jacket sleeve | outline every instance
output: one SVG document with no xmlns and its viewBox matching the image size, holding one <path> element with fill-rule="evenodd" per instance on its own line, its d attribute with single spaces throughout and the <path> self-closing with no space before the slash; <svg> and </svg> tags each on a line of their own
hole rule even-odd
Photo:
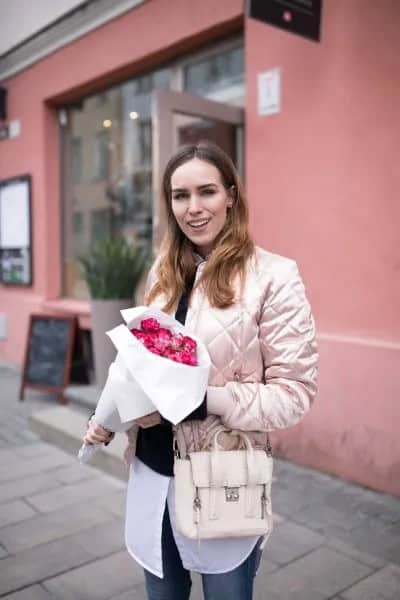
<svg viewBox="0 0 400 600">
<path fill-rule="evenodd" d="M 209 386 L 207 391 L 208 413 L 220 415 L 223 423 L 229 427 L 245 430 L 264 431 L 286 428 L 297 424 L 309 409 L 317 390 L 317 364 L 318 358 L 315 337 L 315 327 L 309 304 L 306 298 L 304 286 L 295 262 L 290 260 L 289 266 L 280 277 L 279 281 L 274 281 L 264 298 L 258 327 L 258 334 L 264 369 L 264 379 L 261 383 L 231 381 L 220 387 Z"/>
</svg>

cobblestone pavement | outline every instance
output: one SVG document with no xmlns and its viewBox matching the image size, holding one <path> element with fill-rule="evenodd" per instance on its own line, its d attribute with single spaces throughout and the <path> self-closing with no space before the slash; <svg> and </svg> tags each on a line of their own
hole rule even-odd
<svg viewBox="0 0 400 600">
<path fill-rule="evenodd" d="M 80 466 L 74 457 L 40 441 L 28 428 L 27 417 L 30 413 L 50 406 L 56 401 L 51 396 L 28 392 L 25 403 L 17 402 L 19 375 L 10 369 L 0 367 L 0 597 L 12 600 L 47 600 L 51 599 L 82 600 L 145 600 L 142 571 L 124 549 L 123 528 L 125 484 L 92 468 Z M 352 485 L 314 471 L 277 460 L 273 500 L 277 511 L 276 526 L 264 553 L 256 584 L 255 600 L 400 600 L 400 500 Z M 195 575 L 192 600 L 202 599 L 199 578 Z"/>
</svg>

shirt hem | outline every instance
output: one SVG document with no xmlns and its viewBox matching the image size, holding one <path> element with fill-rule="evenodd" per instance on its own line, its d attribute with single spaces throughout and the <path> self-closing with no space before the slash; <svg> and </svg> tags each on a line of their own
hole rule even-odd
<svg viewBox="0 0 400 600">
<path fill-rule="evenodd" d="M 197 573 L 206 575 L 227 573 L 234 570 L 247 560 L 250 555 L 253 551 L 255 547 L 259 540 L 257 537 L 254 544 L 250 549 L 244 556 L 240 558 L 239 562 L 222 570 L 204 570 L 204 569 L 200 571 L 195 568 L 188 566 L 182 561 L 184 568 L 190 571 Z"/>
<path fill-rule="evenodd" d="M 153 568 L 152 568 L 145 564 L 142 560 L 137 557 L 128 545 L 126 541 L 125 539 L 125 541 L 126 549 L 130 555 L 140 566 L 154 575 L 162 579 L 163 579 L 163 573 L 161 573 Z"/>
</svg>

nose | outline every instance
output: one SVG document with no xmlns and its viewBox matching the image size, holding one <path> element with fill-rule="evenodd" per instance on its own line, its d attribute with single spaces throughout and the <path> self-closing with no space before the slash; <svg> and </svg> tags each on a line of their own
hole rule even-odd
<svg viewBox="0 0 400 600">
<path fill-rule="evenodd" d="M 197 194 L 191 194 L 189 201 L 188 210 L 189 214 L 197 214 L 202 211 L 201 200 Z"/>
</svg>

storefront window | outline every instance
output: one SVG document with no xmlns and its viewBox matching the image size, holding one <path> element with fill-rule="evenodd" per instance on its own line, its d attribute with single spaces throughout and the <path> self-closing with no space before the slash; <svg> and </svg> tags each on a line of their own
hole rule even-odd
<svg viewBox="0 0 400 600">
<path fill-rule="evenodd" d="M 141 241 L 151 247 L 153 203 L 152 192 L 152 94 L 155 89 L 167 88 L 242 106 L 244 102 L 243 48 L 240 41 L 208 51 L 200 56 L 185 57 L 169 66 L 133 79 L 76 102 L 68 110 L 68 124 L 64 129 L 64 162 L 63 166 L 64 196 L 64 249 L 63 296 L 86 300 L 89 296 L 87 287 L 81 276 L 78 258 L 89 250 L 95 241 L 105 237 L 122 238 Z M 197 140 L 200 129 L 204 138 L 211 131 L 211 138 L 216 139 L 225 147 L 235 146 L 234 131 L 221 125 L 217 131 L 214 123 L 188 115 L 179 117 L 180 143 Z"/>
<path fill-rule="evenodd" d="M 228 102 L 234 100 L 236 97 L 244 95 L 244 79 L 243 46 L 238 46 L 212 55 L 206 58 L 195 61 L 186 66 L 184 70 L 184 81 L 185 91 L 197 95 L 223 99 Z"/>
<path fill-rule="evenodd" d="M 129 81 L 98 94 L 84 99 L 69 109 L 69 123 L 66 132 L 68 158 L 64 166 L 65 197 L 64 226 L 64 296 L 85 299 L 89 296 L 87 288 L 81 277 L 78 261 L 78 257 L 88 251 L 96 240 L 106 237 L 125 238 L 129 240 L 137 239 L 151 247 L 152 225 L 152 141 L 151 94 L 154 89 L 170 86 L 170 73 L 167 68 Z"/>
</svg>

